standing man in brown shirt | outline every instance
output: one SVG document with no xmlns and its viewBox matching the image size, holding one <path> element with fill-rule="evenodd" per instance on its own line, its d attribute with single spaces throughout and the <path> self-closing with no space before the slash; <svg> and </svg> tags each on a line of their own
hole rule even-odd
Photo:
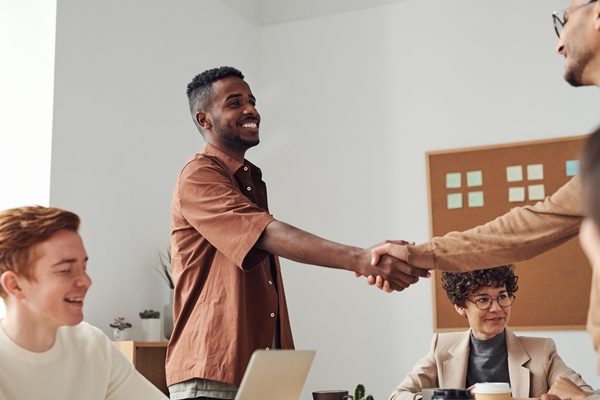
<svg viewBox="0 0 600 400">
<path fill-rule="evenodd" d="M 256 99 L 240 71 L 230 67 L 222 67 L 203 72 L 194 78 L 187 90 L 192 118 L 205 140 L 204 150 L 188 160 L 178 179 L 172 201 L 172 266 L 175 285 L 174 300 L 174 330 L 169 343 L 166 365 L 167 381 L 172 399 L 216 398 L 233 400 L 253 350 L 274 348 L 293 349 L 293 343 L 278 255 L 298 262 L 354 271 L 363 276 L 382 275 L 394 290 L 402 290 L 428 274 L 425 270 L 409 266 L 388 255 L 375 266 L 371 265 L 371 250 L 342 245 L 323 239 L 274 219 L 268 212 L 266 187 L 261 177 L 261 170 L 245 159 L 246 151 L 259 143 L 260 116 L 256 108 Z"/>
<path fill-rule="evenodd" d="M 518 207 L 491 222 L 464 232 L 452 232 L 442 237 L 435 237 L 431 241 L 417 245 L 398 244 L 390 242 L 373 250 L 375 263 L 378 255 L 389 254 L 421 268 L 458 272 L 491 267 L 530 259 L 563 243 L 578 235 L 584 213 L 581 194 L 582 187 L 580 177 L 576 176 L 551 196 L 534 206 Z M 571 0 L 569 8 L 553 13 L 554 24 L 559 40 L 555 51 L 564 57 L 564 79 L 574 87 L 594 85 L 600 87 L 600 3 L 596 0 Z M 600 271 L 594 270 L 594 274 L 587 326 L 597 352 L 600 352 Z M 369 277 L 368 282 L 388 291 L 392 290 L 382 277 Z"/>
</svg>

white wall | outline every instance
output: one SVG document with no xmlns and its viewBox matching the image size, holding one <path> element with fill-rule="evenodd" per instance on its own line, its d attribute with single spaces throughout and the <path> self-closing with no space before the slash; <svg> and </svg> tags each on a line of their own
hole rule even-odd
<svg viewBox="0 0 600 400">
<path fill-rule="evenodd" d="M 89 269 L 93 282 L 85 307 L 86 320 L 110 333 L 108 325 L 116 316 L 124 316 L 134 324 L 134 337 L 140 338 L 139 311 L 151 308 L 160 310 L 168 300 L 168 288 L 151 266 L 158 266 L 158 252 L 170 242 L 170 201 L 176 178 L 186 159 L 202 149 L 202 139 L 191 121 L 187 107 L 186 86 L 197 73 L 214 66 L 233 64 L 244 70 L 250 81 L 256 80 L 258 29 L 217 1 L 184 0 L 173 2 L 134 0 L 123 2 L 118 0 L 98 1 L 59 0 L 58 7 L 53 151 L 50 204 L 77 212 L 82 218 L 82 235 L 90 258 Z"/>
<path fill-rule="evenodd" d="M 334 240 L 366 247 L 386 238 L 426 241 L 429 237 L 424 153 L 428 151 L 558 137 L 589 133 L 599 122 L 596 111 L 599 94 L 597 88 L 573 89 L 562 80 L 562 59 L 552 52 L 557 40 L 551 22 L 551 11 L 567 6 L 565 0 L 508 1 L 477 0 L 414 1 L 304 21 L 261 28 L 261 89 L 258 94 L 262 121 L 262 144 L 247 157 L 261 166 L 269 188 L 271 210 L 275 217 Z M 284 262 L 284 275 L 297 348 L 315 348 L 319 350 L 302 398 L 310 398 L 309 391 L 352 387 L 361 380 L 377 399 L 385 399 L 429 348 L 432 331 L 431 283 L 426 280 L 400 294 L 384 295 L 348 274 Z M 555 337 L 561 355 L 595 387 L 600 387 L 595 370 L 596 356 L 586 331 L 532 333 Z M 561 289 L 549 288 L 549 296 Z"/>
<path fill-rule="evenodd" d="M 19 206 L 38 204 L 47 206 L 49 199 L 52 128 L 52 111 L 56 10 L 56 0 L 16 1 L 0 0 L 0 94 L 0 185 L 2 189 L 0 197 L 0 210 Z"/>
<path fill-rule="evenodd" d="M 52 124 L 56 5 L 56 0 L 19 1 L 0 0 L 0 95 L 0 194 L 0 210 L 27 205 L 48 205 L 49 201 Z M 4 302 L 0 302 L 0 318 L 5 315 Z"/>
</svg>

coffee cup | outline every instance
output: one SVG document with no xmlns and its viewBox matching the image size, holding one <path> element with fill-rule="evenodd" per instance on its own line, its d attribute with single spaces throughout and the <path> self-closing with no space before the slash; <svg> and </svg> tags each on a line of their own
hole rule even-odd
<svg viewBox="0 0 600 400">
<path fill-rule="evenodd" d="M 418 400 L 418 398 L 422 400 L 432 400 L 433 395 L 435 391 L 439 389 L 440 388 L 424 388 L 419 392 L 414 394 L 413 396 L 413 400 Z"/>
<path fill-rule="evenodd" d="M 491 383 L 479 383 L 475 384 L 473 391 L 476 400 L 510 400 L 512 394 L 509 383 L 503 383 L 493 382 Z"/>
<path fill-rule="evenodd" d="M 346 400 L 348 399 L 353 400 L 353 396 L 349 395 L 347 389 L 346 391 L 342 390 L 329 390 L 325 391 L 318 391 L 312 392 L 313 400 Z"/>
<path fill-rule="evenodd" d="M 473 395 L 470 390 L 466 389 L 436 389 L 433 395 L 432 400 L 473 400 Z"/>
</svg>

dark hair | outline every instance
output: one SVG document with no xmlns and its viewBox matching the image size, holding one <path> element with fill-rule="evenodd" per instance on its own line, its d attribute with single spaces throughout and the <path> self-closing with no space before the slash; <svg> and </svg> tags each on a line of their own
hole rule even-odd
<svg viewBox="0 0 600 400">
<path fill-rule="evenodd" d="M 0 274 L 6 271 L 13 271 L 30 280 L 34 279 L 32 265 L 35 261 L 31 254 L 31 247 L 48 239 L 55 233 L 64 229 L 77 232 L 80 224 L 80 218 L 74 213 L 56 208 L 49 208 L 36 206 L 10 209 L 0 212 Z M 0 296 L 5 298 L 6 294 L 0 285 Z"/>
<path fill-rule="evenodd" d="M 193 116 L 197 111 L 204 111 L 209 110 L 212 104 L 211 93 L 212 85 L 214 82 L 230 76 L 238 77 L 243 80 L 244 76 L 242 72 L 232 67 L 223 66 L 221 67 L 207 70 L 195 76 L 191 82 L 187 86 L 187 92 L 190 110 Z"/>
<path fill-rule="evenodd" d="M 592 219 L 597 227 L 600 227 L 600 128 L 594 132 L 586 142 L 581 152 L 581 167 L 582 195 L 585 214 Z"/>
<path fill-rule="evenodd" d="M 462 307 L 466 306 L 466 299 L 468 295 L 474 293 L 483 287 L 492 287 L 497 288 L 505 286 L 508 293 L 515 293 L 518 289 L 517 283 L 518 277 L 514 275 L 514 265 L 510 264 L 488 269 L 477 270 L 461 273 L 442 272 L 442 285 L 451 303 Z"/>
</svg>

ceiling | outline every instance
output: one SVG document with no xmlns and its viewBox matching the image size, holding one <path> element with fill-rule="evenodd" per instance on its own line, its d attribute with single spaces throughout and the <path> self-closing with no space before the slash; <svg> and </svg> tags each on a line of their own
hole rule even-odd
<svg viewBox="0 0 600 400">
<path fill-rule="evenodd" d="M 263 26 L 276 24 L 340 13 L 389 4 L 402 2 L 407 0 L 220 0 L 221 2 L 240 15 L 257 26 Z"/>
</svg>

